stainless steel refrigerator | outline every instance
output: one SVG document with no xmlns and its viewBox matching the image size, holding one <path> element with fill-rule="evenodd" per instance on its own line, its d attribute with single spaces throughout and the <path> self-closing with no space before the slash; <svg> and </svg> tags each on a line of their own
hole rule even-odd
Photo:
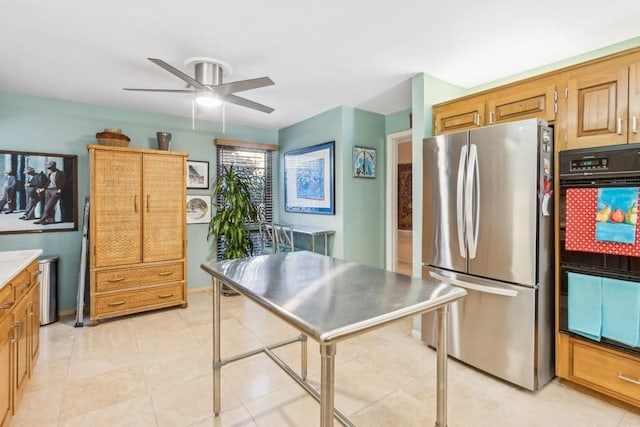
<svg viewBox="0 0 640 427">
<path fill-rule="evenodd" d="M 467 298 L 452 305 L 449 311 L 449 355 L 493 375 L 531 390 L 538 389 L 554 376 L 553 211 L 552 207 L 553 145 L 552 129 L 537 118 L 424 139 L 423 154 L 423 278 L 445 282 L 468 289 Z M 422 317 L 422 339 L 432 347 L 436 341 L 436 317 L 430 313 Z"/>
</svg>

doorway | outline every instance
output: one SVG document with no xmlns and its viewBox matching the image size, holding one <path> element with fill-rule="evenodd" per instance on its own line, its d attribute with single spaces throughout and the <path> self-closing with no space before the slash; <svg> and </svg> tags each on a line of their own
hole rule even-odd
<svg viewBox="0 0 640 427">
<path fill-rule="evenodd" d="M 387 160 L 386 205 L 388 209 L 386 219 L 386 270 L 412 275 L 412 244 L 413 236 L 411 220 L 412 200 L 411 192 L 412 160 L 412 131 L 408 130 L 387 135 Z"/>
</svg>

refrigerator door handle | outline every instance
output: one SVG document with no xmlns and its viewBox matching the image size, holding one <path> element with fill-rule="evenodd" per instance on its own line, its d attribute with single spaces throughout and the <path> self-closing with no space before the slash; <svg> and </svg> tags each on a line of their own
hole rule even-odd
<svg viewBox="0 0 640 427">
<path fill-rule="evenodd" d="M 467 289 L 485 293 L 510 297 L 515 297 L 518 295 L 518 291 L 510 289 L 506 289 L 482 285 L 467 282 L 457 279 L 445 276 L 431 271 L 430 276 L 437 280 L 461 287 Z"/>
<path fill-rule="evenodd" d="M 463 224 L 464 224 L 463 212 L 465 207 L 463 197 L 464 193 L 463 189 L 464 181 L 464 172 L 466 167 L 467 153 L 468 150 L 466 145 L 461 148 L 458 171 L 457 184 L 456 220 L 457 231 L 460 255 L 462 258 L 466 258 L 466 249 Z"/>
<path fill-rule="evenodd" d="M 474 144 L 470 144 L 468 167 L 465 189 L 465 205 L 466 227 L 466 238 L 469 250 L 469 258 L 473 260 L 476 256 L 477 242 L 479 224 L 480 200 L 479 173 L 479 168 L 477 152 L 477 146 Z M 476 203 L 473 205 L 474 197 Z"/>
</svg>

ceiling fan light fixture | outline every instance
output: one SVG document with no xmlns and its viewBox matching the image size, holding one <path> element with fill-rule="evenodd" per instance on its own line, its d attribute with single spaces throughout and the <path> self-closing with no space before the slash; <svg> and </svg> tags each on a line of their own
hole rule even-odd
<svg viewBox="0 0 640 427">
<path fill-rule="evenodd" d="M 210 92 L 203 92 L 197 94 L 195 100 L 198 105 L 204 107 L 216 107 L 221 106 L 222 102 L 218 94 Z"/>
</svg>

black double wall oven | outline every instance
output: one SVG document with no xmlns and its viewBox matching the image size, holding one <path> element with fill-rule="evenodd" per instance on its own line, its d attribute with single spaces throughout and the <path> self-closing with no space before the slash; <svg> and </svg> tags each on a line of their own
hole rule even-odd
<svg viewBox="0 0 640 427">
<path fill-rule="evenodd" d="M 600 342 L 603 345 L 640 356 L 640 348 L 637 340 L 614 339 L 604 334 L 592 337 L 587 334 L 576 333 L 570 326 L 570 317 L 596 326 L 596 314 L 578 313 L 575 301 L 581 302 L 583 287 L 569 285 L 570 277 L 579 277 L 597 280 L 605 280 L 609 283 L 622 283 L 633 292 L 633 285 L 637 286 L 636 295 L 640 295 L 640 256 L 632 255 L 616 250 L 600 252 L 598 242 L 593 242 L 588 238 L 584 239 L 585 230 L 579 227 L 590 228 L 598 226 L 598 221 L 607 222 L 607 216 L 616 215 L 611 221 L 635 225 L 637 204 L 625 207 L 626 211 L 612 212 L 615 207 L 609 207 L 603 203 L 600 207 L 587 204 L 592 208 L 585 208 L 583 225 L 575 225 L 576 218 L 566 216 L 571 215 L 576 216 L 576 208 L 568 205 L 567 196 L 570 192 L 569 203 L 574 203 L 575 194 L 602 194 L 602 189 L 612 189 L 618 191 L 636 191 L 640 186 L 640 144 L 626 144 L 615 146 L 579 149 L 560 152 L 559 159 L 559 204 L 560 274 L 559 327 L 561 332 Z M 568 240 L 576 238 L 567 234 L 567 228 L 578 230 L 579 238 L 585 241 L 570 244 L 571 249 L 567 249 Z M 601 316 L 609 315 L 614 322 L 621 313 L 609 313 L 603 312 L 612 308 L 601 308 Z M 630 307 L 627 314 L 633 318 L 635 309 L 637 315 L 640 309 Z M 630 323 L 628 327 L 637 331 L 640 325 Z M 640 248 L 640 241 L 633 244 Z"/>
</svg>

